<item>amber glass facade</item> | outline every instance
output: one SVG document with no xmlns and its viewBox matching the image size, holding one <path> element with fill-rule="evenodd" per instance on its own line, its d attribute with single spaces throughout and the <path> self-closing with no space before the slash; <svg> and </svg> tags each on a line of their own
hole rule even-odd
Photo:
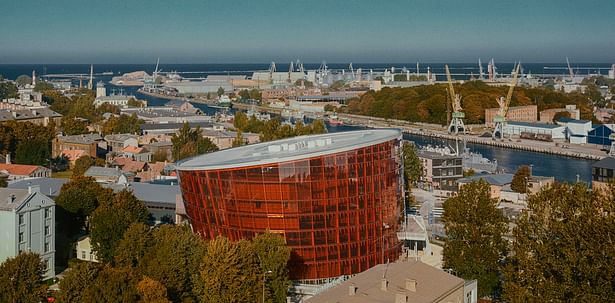
<svg viewBox="0 0 615 303">
<path fill-rule="evenodd" d="M 396 235 L 401 218 L 402 197 L 400 143 L 396 139 L 353 150 L 297 160 L 264 165 L 213 170 L 179 171 L 182 191 L 187 213 L 194 230 L 209 239 L 221 234 L 233 240 L 251 237 L 267 230 L 284 235 L 288 246 L 292 248 L 290 270 L 292 279 L 299 280 L 323 279 L 362 272 L 377 264 L 397 260 L 401 251 L 401 244 Z"/>
</svg>

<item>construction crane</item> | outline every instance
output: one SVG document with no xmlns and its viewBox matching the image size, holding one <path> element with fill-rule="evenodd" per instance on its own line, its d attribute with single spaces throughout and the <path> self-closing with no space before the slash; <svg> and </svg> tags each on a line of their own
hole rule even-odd
<svg viewBox="0 0 615 303">
<path fill-rule="evenodd" d="M 452 81 L 451 76 L 448 65 L 445 65 L 445 69 L 448 82 L 448 90 L 451 102 L 453 112 L 452 114 L 452 118 L 448 127 L 448 132 L 456 135 L 460 132 L 465 133 L 465 127 L 463 119 L 466 115 L 462 112 L 461 99 L 460 94 L 455 94 L 454 87 Z"/>
<path fill-rule="evenodd" d="M 508 112 L 513 93 L 514 87 L 516 86 L 519 72 L 520 68 L 520 64 L 517 64 L 513 70 L 512 76 L 512 80 L 507 96 L 498 98 L 497 101 L 499 106 L 499 110 L 497 114 L 494 118 L 495 127 L 491 137 L 495 140 L 504 138 L 504 128 L 506 124 L 506 116 Z"/>
</svg>

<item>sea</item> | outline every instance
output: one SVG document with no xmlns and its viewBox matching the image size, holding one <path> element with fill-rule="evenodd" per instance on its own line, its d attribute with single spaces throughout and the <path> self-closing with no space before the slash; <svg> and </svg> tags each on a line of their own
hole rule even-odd
<svg viewBox="0 0 615 303">
<path fill-rule="evenodd" d="M 591 183 L 591 166 L 596 161 L 510 149 L 477 144 L 468 143 L 467 147 L 473 152 L 481 153 L 484 157 L 498 162 L 498 166 L 508 172 L 514 173 L 520 165 L 532 165 L 534 175 L 553 176 L 559 181 L 572 183 L 578 181 Z M 212 74 L 223 75 L 249 75 L 254 71 L 261 71 L 269 69 L 269 64 L 161 64 L 162 73 L 169 72 L 178 72 L 184 77 L 195 79 L 203 79 Z M 5 78 L 14 79 L 21 75 L 31 75 L 33 70 L 39 75 L 54 74 L 80 74 L 89 75 L 90 64 L 0 64 L 0 74 Z M 95 64 L 94 69 L 95 74 L 106 72 L 112 72 L 114 76 L 129 72 L 143 70 L 151 74 L 155 68 L 155 64 Z M 554 63 L 526 63 L 522 64 L 525 73 L 530 73 L 534 75 L 568 75 L 569 71 L 565 62 L 560 64 Z M 355 70 L 360 68 L 365 72 L 371 70 L 378 72 L 394 67 L 397 71 L 408 70 L 416 73 L 416 63 L 370 63 L 368 64 L 352 64 Z M 597 74 L 606 75 L 611 67 L 611 63 L 580 63 L 572 65 L 573 72 L 578 75 Z M 477 76 L 480 70 L 477 63 L 448 64 L 452 74 L 456 74 L 455 78 L 459 79 L 468 78 L 472 75 Z M 455 146 L 454 142 L 440 139 L 406 134 L 404 138 L 413 141 L 420 146 L 430 145 L 435 146 Z M 132 94 L 140 99 L 147 100 L 149 106 L 157 106 L 164 105 L 169 100 L 140 94 L 135 87 L 110 88 L 128 94 Z M 443 77 L 444 71 L 444 63 L 427 63 L 419 65 L 419 72 L 425 73 L 428 68 L 439 77 Z M 514 63 L 495 63 L 499 74 L 506 74 L 512 71 Z M 330 132 L 348 131 L 362 129 L 360 126 L 335 126 L 327 125 Z M 328 69 L 349 71 L 349 64 L 333 63 L 327 65 Z M 218 109 L 202 104 L 194 104 L 208 114 L 214 114 Z M 108 83 L 111 79 L 111 75 L 96 75 L 95 82 L 102 81 Z M 288 71 L 289 64 L 275 64 L 278 71 Z M 319 68 L 321 63 L 303 65 L 306 70 Z M 486 63 L 483 61 L 483 68 L 486 73 Z"/>
</svg>

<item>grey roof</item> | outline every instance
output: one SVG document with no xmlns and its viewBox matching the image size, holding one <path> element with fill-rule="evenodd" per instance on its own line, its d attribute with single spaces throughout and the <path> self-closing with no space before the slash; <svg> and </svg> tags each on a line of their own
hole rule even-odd
<svg viewBox="0 0 615 303">
<path fill-rule="evenodd" d="M 435 159 L 461 159 L 461 156 L 460 156 L 445 154 L 440 153 L 431 151 L 423 150 L 419 150 L 418 155 L 418 156 L 422 158 Z"/>
<path fill-rule="evenodd" d="M 0 110 L 0 121 L 21 120 L 26 120 L 47 117 L 61 117 L 63 116 L 54 111 L 47 108 L 38 108 L 36 109 L 10 110 Z"/>
<path fill-rule="evenodd" d="M 147 131 L 148 130 L 178 130 L 182 128 L 183 127 L 183 123 L 152 123 L 148 124 L 142 124 L 141 126 L 141 130 Z M 208 127 L 212 127 L 214 123 L 208 122 L 189 122 L 189 124 L 191 128 L 196 128 L 194 127 L 199 126 L 202 128 Z"/>
<path fill-rule="evenodd" d="M 587 120 L 579 120 L 566 117 L 560 117 L 556 120 L 559 122 L 567 123 L 582 124 L 591 123 L 591 121 Z"/>
<path fill-rule="evenodd" d="M 69 179 L 55 178 L 30 178 L 24 179 L 18 181 L 12 182 L 8 185 L 8 188 L 21 189 L 28 189 L 29 186 L 40 186 L 40 192 L 50 197 L 56 197 L 59 195 L 61 188 L 65 183 L 69 182 Z"/>
<path fill-rule="evenodd" d="M 592 165 L 594 167 L 600 168 L 615 169 L 615 158 L 611 157 L 607 157 L 597 162 Z"/>
<path fill-rule="evenodd" d="M 457 180 L 458 183 L 470 183 L 475 181 L 484 180 L 491 185 L 495 185 L 502 186 L 511 183 L 514 175 L 512 174 L 477 174 L 479 175 L 474 175 Z"/>
<path fill-rule="evenodd" d="M 99 176 L 114 177 L 118 177 L 122 175 L 122 173 L 119 169 L 115 168 L 102 167 L 96 166 L 91 166 L 84 174 L 84 176 L 96 177 Z"/>
<path fill-rule="evenodd" d="M 171 146 L 174 144 L 170 141 L 156 141 L 158 142 L 153 142 L 146 145 L 146 146 L 161 147 L 166 147 Z"/>
<path fill-rule="evenodd" d="M 153 202 L 168 205 L 175 205 L 176 196 L 182 194 L 178 185 L 167 185 L 144 183 L 136 182 L 132 182 L 126 185 L 124 184 L 109 184 L 104 186 L 112 189 L 115 191 L 120 191 L 124 189 L 127 189 L 133 193 L 137 199 L 149 204 Z"/>
<path fill-rule="evenodd" d="M 380 264 L 357 275 L 307 300 L 308 303 L 339 303 L 396 302 L 396 294 L 403 294 L 408 296 L 408 302 L 418 303 L 437 302 L 445 296 L 456 290 L 464 287 L 466 281 L 419 261 L 406 261 L 387 264 Z M 416 280 L 415 291 L 406 289 L 406 280 Z M 381 289 L 382 277 L 386 277 L 388 284 L 386 291 Z M 349 289 L 352 286 L 356 287 L 356 295 L 349 295 Z"/>
<path fill-rule="evenodd" d="M 0 210 L 6 210 L 11 211 L 20 207 L 20 206 L 30 195 L 29 191 L 26 189 L 0 188 Z M 11 196 L 14 196 L 14 202 L 9 203 L 9 199 L 11 199 Z"/>
<path fill-rule="evenodd" d="M 95 133 L 93 134 L 83 134 L 79 135 L 63 136 L 58 137 L 58 139 L 64 142 L 74 143 L 87 144 L 95 143 L 97 141 L 103 140 L 100 134 Z"/>
<path fill-rule="evenodd" d="M 123 142 L 129 139 L 138 139 L 138 137 L 137 135 L 129 134 L 113 134 L 111 135 L 106 135 L 104 138 L 104 140 L 108 142 L 112 141 L 117 142 Z"/>
<path fill-rule="evenodd" d="M 204 170 L 228 168 L 268 164 L 296 160 L 348 151 L 381 143 L 395 139 L 401 139 L 401 131 L 397 129 L 369 129 L 367 130 L 353 131 L 294 137 L 275 141 L 249 145 L 233 148 L 189 158 L 177 164 L 177 170 Z"/>
<path fill-rule="evenodd" d="M 562 128 L 563 126 L 558 125 L 554 124 L 538 123 L 525 122 L 515 121 L 508 121 L 507 124 L 513 126 L 521 126 L 537 128 L 550 129 Z"/>
</svg>

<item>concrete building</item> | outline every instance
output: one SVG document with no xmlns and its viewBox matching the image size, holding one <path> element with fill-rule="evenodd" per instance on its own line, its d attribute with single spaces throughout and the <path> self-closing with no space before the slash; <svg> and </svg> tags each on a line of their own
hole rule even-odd
<svg viewBox="0 0 615 303">
<path fill-rule="evenodd" d="M 20 180 L 25 178 L 44 177 L 51 177 L 51 170 L 48 168 L 42 166 L 34 165 L 10 164 L 10 156 L 7 160 L 8 163 L 0 163 L 0 171 L 8 176 L 8 181 Z"/>
<path fill-rule="evenodd" d="M 423 176 L 421 180 L 428 188 L 435 190 L 439 190 L 447 192 L 456 191 L 457 189 L 457 180 L 463 177 L 463 166 L 461 156 L 450 155 L 436 152 L 421 150 L 418 154 L 419 159 L 422 161 L 423 167 Z"/>
<path fill-rule="evenodd" d="M 592 165 L 592 189 L 603 189 L 607 188 L 608 184 L 612 182 L 615 175 L 615 158 L 611 157 L 606 157 Z"/>
<path fill-rule="evenodd" d="M 584 144 L 588 143 L 588 136 L 589 132 L 593 129 L 591 121 L 586 120 L 582 120 L 567 118 L 561 118 L 556 121 L 556 125 L 564 126 L 566 129 L 566 138 L 570 143 L 575 144 Z"/>
<path fill-rule="evenodd" d="M 376 265 L 397 260 L 401 253 L 401 243 L 397 236 L 403 202 L 403 191 L 401 145 L 401 132 L 396 129 L 370 129 L 366 130 L 295 137 L 276 141 L 243 146 L 202 155 L 179 162 L 176 166 L 187 215 L 195 232 L 208 239 L 223 235 L 234 241 L 249 238 L 266 230 L 283 235 L 292 252 L 289 263 L 290 277 L 302 283 L 320 284 L 364 271 Z"/>
<path fill-rule="evenodd" d="M 416 303 L 476 303 L 478 298 L 477 280 L 466 281 L 419 261 L 407 261 L 378 265 L 347 280 L 307 300 L 306 303 L 365 303 L 378 302 L 405 303 L 409 302 Z"/>
<path fill-rule="evenodd" d="M 506 117 L 508 121 L 527 122 L 537 122 L 538 112 L 536 105 L 527 105 L 529 106 L 524 106 L 510 107 Z M 495 127 L 494 119 L 498 112 L 500 108 L 491 108 L 489 109 L 485 109 L 485 125 L 488 127 Z"/>
<path fill-rule="evenodd" d="M 38 253 L 45 267 L 44 278 L 49 279 L 55 276 L 54 264 L 55 248 L 55 205 L 54 201 L 40 192 L 38 187 L 32 186 L 27 189 L 18 189 L 0 188 L 0 231 L 0 243 L 0 264 L 7 259 L 17 256 L 19 253 L 28 251 Z"/>
<path fill-rule="evenodd" d="M 510 121 L 505 124 L 504 128 L 504 132 L 505 136 L 511 135 L 514 136 L 520 136 L 525 133 L 533 136 L 542 137 L 546 139 L 549 138 L 553 140 L 560 139 L 566 139 L 566 127 L 552 124 L 534 123 L 526 122 Z"/>
<path fill-rule="evenodd" d="M 62 115 L 48 108 L 38 108 L 36 109 L 10 110 L 0 110 L 0 122 L 10 121 L 25 122 L 30 122 L 35 124 L 44 126 L 48 126 L 51 121 L 55 122 L 59 126 L 61 122 Z"/>
<path fill-rule="evenodd" d="M 540 117 L 539 122 L 544 123 L 555 123 L 554 118 L 557 113 L 563 112 L 567 112 L 570 114 L 570 118 L 578 120 L 580 119 L 580 110 L 576 108 L 576 105 L 566 105 L 566 107 L 564 108 L 547 109 L 547 110 L 540 111 L 539 115 Z"/>
<path fill-rule="evenodd" d="M 80 150 L 85 152 L 85 155 L 96 158 L 98 154 L 99 145 L 104 139 L 98 134 L 81 134 L 83 135 L 61 136 L 57 137 L 52 140 L 52 157 L 54 158 L 66 153 L 67 151 L 71 151 Z"/>
<path fill-rule="evenodd" d="M 125 148 L 129 146 L 138 147 L 138 136 L 131 134 L 115 134 L 111 135 L 107 135 L 103 138 L 107 143 L 108 151 L 113 152 L 118 152 L 118 153 L 122 152 Z"/>
</svg>

